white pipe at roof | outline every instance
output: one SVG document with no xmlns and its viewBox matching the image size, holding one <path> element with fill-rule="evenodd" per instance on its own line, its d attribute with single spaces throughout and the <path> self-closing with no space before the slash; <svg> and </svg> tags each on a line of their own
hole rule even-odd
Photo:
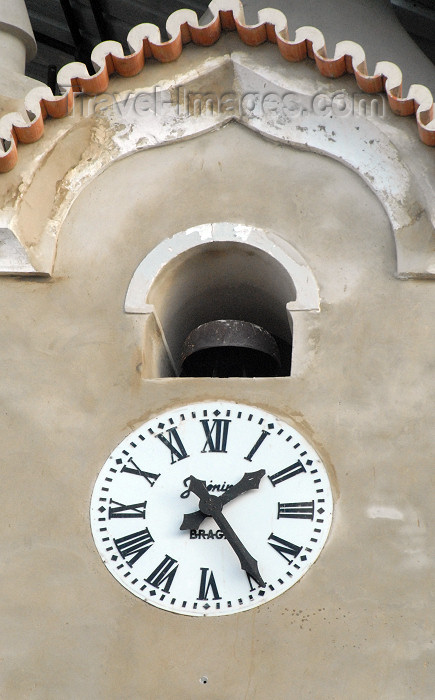
<svg viewBox="0 0 435 700">
<path fill-rule="evenodd" d="M 16 73 L 20 73 L 24 75 L 26 62 L 32 59 L 36 53 L 36 44 L 29 18 L 26 6 L 24 0 L 0 0 L 0 69 L 2 73 L 12 71 Z"/>
</svg>

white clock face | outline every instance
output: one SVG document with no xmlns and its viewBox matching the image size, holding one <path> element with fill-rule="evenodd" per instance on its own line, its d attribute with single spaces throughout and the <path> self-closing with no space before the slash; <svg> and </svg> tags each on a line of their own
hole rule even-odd
<svg viewBox="0 0 435 700">
<path fill-rule="evenodd" d="M 113 451 L 97 478 L 91 502 L 91 521 L 94 540 L 105 565 L 119 582 L 138 597 L 165 610 L 196 616 L 228 614 L 249 609 L 278 596 L 297 582 L 317 558 L 326 541 L 332 520 L 333 501 L 327 473 L 317 453 L 295 428 L 259 408 L 226 401 L 209 401 L 176 408 L 149 420 L 132 433 Z"/>
</svg>

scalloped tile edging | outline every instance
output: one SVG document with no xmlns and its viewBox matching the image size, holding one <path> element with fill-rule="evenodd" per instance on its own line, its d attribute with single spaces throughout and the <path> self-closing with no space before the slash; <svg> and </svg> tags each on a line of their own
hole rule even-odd
<svg viewBox="0 0 435 700">
<path fill-rule="evenodd" d="M 8 113 L 0 119 L 0 172 L 8 172 L 16 165 L 18 158 L 17 143 L 34 143 L 44 134 L 44 121 L 47 117 L 60 118 L 71 112 L 75 93 L 102 94 L 108 87 L 110 76 L 115 72 L 124 77 L 134 76 L 142 70 L 148 57 L 163 62 L 171 62 L 179 57 L 185 44 L 191 42 L 205 47 L 215 43 L 224 31 L 236 31 L 243 43 L 249 46 L 257 46 L 267 41 L 277 44 L 281 55 L 290 62 L 301 61 L 308 57 L 314 60 L 319 71 L 325 77 L 336 78 L 348 73 L 353 73 L 359 88 L 367 93 L 386 92 L 390 107 L 395 114 L 401 116 L 416 115 L 419 137 L 425 145 L 435 146 L 435 125 L 434 102 L 430 90 L 422 85 L 412 84 L 406 97 L 402 97 L 402 72 L 396 64 L 384 60 L 376 64 L 374 75 L 368 75 L 364 49 L 354 41 L 342 41 L 335 46 L 334 58 L 327 58 L 323 33 L 314 27 L 302 27 L 296 30 L 294 40 L 289 39 L 287 18 L 281 11 L 269 8 L 258 11 L 258 24 L 245 25 L 242 3 L 237 0 L 213 0 L 208 7 L 214 17 L 207 25 L 199 26 L 197 14 L 191 10 L 178 10 L 168 17 L 166 28 L 170 39 L 163 43 L 157 25 L 146 23 L 135 26 L 129 33 L 127 39 L 131 53 L 126 56 L 120 43 L 108 40 L 97 45 L 90 55 L 96 72 L 91 76 L 83 63 L 74 62 L 66 65 L 58 72 L 58 81 L 62 94 L 55 97 L 48 86 L 33 88 L 25 97 L 25 115 L 15 112 Z"/>
</svg>

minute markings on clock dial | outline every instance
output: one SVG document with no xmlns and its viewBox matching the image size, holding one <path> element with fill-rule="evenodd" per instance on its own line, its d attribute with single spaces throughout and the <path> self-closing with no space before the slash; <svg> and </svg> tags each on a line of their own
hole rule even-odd
<svg viewBox="0 0 435 700">
<path fill-rule="evenodd" d="M 294 428 L 261 409 L 223 401 L 191 404 L 148 421 L 124 440 L 106 462 L 97 480 L 91 506 L 92 529 L 97 548 L 110 571 L 125 587 L 137 596 L 165 609 L 192 615 L 216 615 L 245 610 L 275 597 L 299 580 L 319 554 L 326 540 L 332 517 L 332 499 L 327 473 L 315 451 Z M 224 518 L 247 552 L 258 565 L 259 575 L 253 570 L 243 571 L 237 559 L 233 545 L 213 518 L 198 511 L 198 497 L 185 488 L 192 475 L 204 483 L 208 493 L 224 506 Z M 262 473 L 261 487 L 252 493 L 231 498 L 232 490 L 247 472 L 247 465 Z M 197 514 L 193 528 L 184 532 L 179 529 L 184 517 Z"/>
</svg>

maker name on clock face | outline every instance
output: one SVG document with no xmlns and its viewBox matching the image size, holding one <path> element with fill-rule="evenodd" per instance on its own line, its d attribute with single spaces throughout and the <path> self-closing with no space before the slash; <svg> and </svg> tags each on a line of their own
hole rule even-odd
<svg viewBox="0 0 435 700">
<path fill-rule="evenodd" d="M 97 478 L 91 502 L 91 527 L 97 548 L 106 566 L 119 582 L 138 597 L 165 610 L 196 616 L 227 614 L 249 609 L 278 596 L 298 581 L 318 557 L 326 541 L 332 520 L 333 501 L 327 473 L 317 453 L 294 427 L 257 407 L 225 401 L 212 401 L 191 404 L 163 413 L 140 426 L 113 451 Z"/>
</svg>

